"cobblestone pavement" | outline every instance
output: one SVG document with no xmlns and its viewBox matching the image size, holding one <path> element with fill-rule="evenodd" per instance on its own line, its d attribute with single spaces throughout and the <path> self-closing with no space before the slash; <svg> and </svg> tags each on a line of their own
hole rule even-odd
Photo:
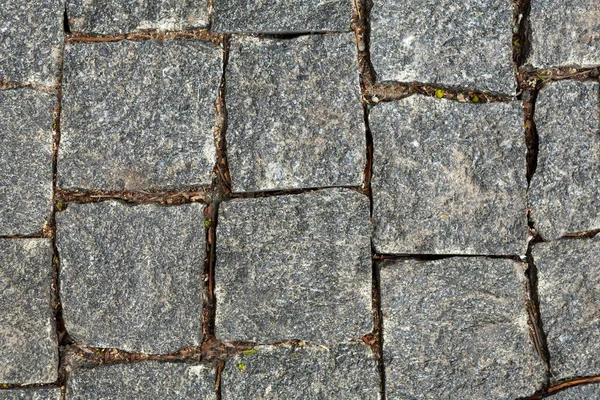
<svg viewBox="0 0 600 400">
<path fill-rule="evenodd" d="M 600 400 L 600 2 L 582 0 L 138 0 L 2 0 L 0 18 L 0 400 L 151 399 L 457 399 Z"/>
</svg>

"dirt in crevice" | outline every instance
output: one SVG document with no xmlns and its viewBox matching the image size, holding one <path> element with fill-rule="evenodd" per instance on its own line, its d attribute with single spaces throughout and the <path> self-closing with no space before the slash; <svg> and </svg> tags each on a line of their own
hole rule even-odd
<svg viewBox="0 0 600 400">
<path fill-rule="evenodd" d="M 376 359 L 380 382 L 380 399 L 385 400 L 386 396 L 385 387 L 386 379 L 383 352 L 383 318 L 381 308 L 381 299 L 379 265 L 376 261 L 372 260 L 372 300 L 373 318 L 374 324 L 372 332 L 367 334 L 362 337 L 363 342 L 369 345 Z"/>
<path fill-rule="evenodd" d="M 538 91 L 535 89 L 527 89 L 523 91 L 522 96 L 524 115 L 525 142 L 527 147 L 526 160 L 526 174 L 528 189 L 537 167 L 537 161 L 539 145 L 539 139 L 534 119 L 535 103 L 537 99 Z"/>
<path fill-rule="evenodd" d="M 77 32 L 68 33 L 65 40 L 68 43 L 86 43 L 109 42 L 115 42 L 125 40 L 135 41 L 152 40 L 158 41 L 177 40 L 183 40 L 190 39 L 211 42 L 218 45 L 222 44 L 224 40 L 224 35 L 212 33 L 205 29 L 200 29 L 177 31 L 161 31 L 153 29 L 130 33 L 113 35 L 105 34 L 93 34 Z"/>
<path fill-rule="evenodd" d="M 218 97 L 215 102 L 216 119 L 214 131 L 213 132 L 215 141 L 216 155 L 216 161 L 213 173 L 213 187 L 220 192 L 220 197 L 228 197 L 231 193 L 231 178 L 228 165 L 227 156 L 227 146 L 226 135 L 228 120 L 228 114 L 226 104 L 226 93 L 227 87 L 226 74 L 229 58 L 229 48 L 230 36 L 224 36 L 222 41 L 223 51 L 223 69 L 218 93 Z"/>
</svg>

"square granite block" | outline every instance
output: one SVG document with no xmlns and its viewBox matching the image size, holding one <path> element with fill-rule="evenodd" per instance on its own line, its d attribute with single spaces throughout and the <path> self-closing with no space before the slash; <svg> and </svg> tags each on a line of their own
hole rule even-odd
<svg viewBox="0 0 600 400">
<path fill-rule="evenodd" d="M 386 394 L 388 399 L 440 399 L 475 400 L 488 399 L 507 400 L 530 395 L 540 388 L 545 378 L 545 368 L 529 341 L 527 315 L 525 308 L 525 285 L 524 264 L 511 260 L 502 259 L 456 257 L 426 262 L 414 260 L 384 262 L 381 266 L 380 278 L 383 321 L 383 353 L 386 375 Z"/>
<path fill-rule="evenodd" d="M 238 199 L 221 203 L 219 210 L 215 272 L 216 322 L 216 336 L 223 341 L 247 341 L 261 343 L 273 343 L 287 340 L 298 339 L 320 344 L 333 344 L 359 338 L 372 330 L 371 282 L 372 274 L 369 232 L 369 198 L 350 189 L 328 189 L 301 194 L 249 199 Z"/>
<path fill-rule="evenodd" d="M 28 235 L 40 232 L 49 219 L 52 211 L 52 192 L 53 110 L 56 104 L 56 97 L 28 88 L 20 89 L 0 90 L 0 205 L 0 235 Z"/>
<path fill-rule="evenodd" d="M 64 0 L 47 0 L 35 1 L 13 0 L 2 0 L 0 16 L 0 81 L 17 82 L 23 84 L 37 84 L 51 86 L 56 85 L 59 72 L 59 67 L 64 37 L 63 22 Z"/>
<path fill-rule="evenodd" d="M 436 85 L 468 88 L 474 90 L 514 95 L 516 90 L 512 53 L 513 0 L 376 0 L 371 11 L 371 26 L 370 47 L 371 61 L 379 79 L 383 81 L 419 82 Z"/>
<path fill-rule="evenodd" d="M 228 66 L 226 71 L 227 89 L 226 99 L 228 114 L 227 143 L 228 161 L 234 191 L 256 191 L 291 188 L 362 185 L 366 159 L 366 140 L 359 82 L 356 49 L 353 34 L 305 36 L 286 40 L 262 39 L 250 37 L 232 39 Z"/>
<path fill-rule="evenodd" d="M 300 33 L 326 31 L 350 31 L 352 22 L 352 12 L 353 4 L 352 0 L 332 0 L 328 1 L 314 0 L 268 0 L 264 1 L 232 0 L 216 0 L 212 3 L 214 8 L 212 31 L 219 32 Z"/>
<path fill-rule="evenodd" d="M 600 331 L 600 234 L 593 239 L 569 240 L 535 244 L 532 254 L 538 270 L 538 288 L 541 316 L 549 350 L 553 376 L 558 379 L 600 374 L 600 344 L 598 340 Z"/>
<path fill-rule="evenodd" d="M 400 101 L 380 104 L 371 110 L 369 119 L 374 143 L 373 188 L 373 240 L 377 253 L 441 254 L 524 254 L 526 250 L 527 222 L 526 213 L 526 150 L 523 127 L 523 111 L 520 102 L 473 104 L 413 95 Z"/>
<path fill-rule="evenodd" d="M 537 160 L 537 168 L 532 178 L 528 194 L 531 211 L 531 218 L 538 233 L 546 240 L 552 240 L 573 233 L 600 229 L 600 85 L 596 82 L 564 81 L 550 84 L 539 93 L 536 104 L 535 119 L 539 141 Z"/>
<path fill-rule="evenodd" d="M 538 68 L 545 68 L 565 66 L 571 66 L 590 67 L 600 65 L 600 2 L 593 0 L 532 0 L 529 21 L 531 33 L 531 48 L 528 62 Z"/>
<path fill-rule="evenodd" d="M 0 239 L 0 307 L 2 311 L 0 315 L 0 383 L 15 384 L 48 383 L 54 382 L 58 376 L 58 348 L 51 294 L 53 267 L 52 263 L 53 247 L 50 239 Z"/>
<path fill-rule="evenodd" d="M 70 31 L 79 32 L 101 34 L 119 34 L 150 29 L 164 31 L 175 31 L 198 28 L 205 28 L 208 24 L 208 0 L 136 0 L 132 1 L 106 0 L 67 0 L 67 9 Z"/>
<path fill-rule="evenodd" d="M 221 380 L 222 400 L 253 399 L 301 399 L 306 400 L 339 399 L 374 400 L 379 399 L 379 376 L 375 358 L 370 348 L 363 344 L 345 344 L 328 348 L 321 346 L 292 346 L 287 344 L 278 346 L 258 346 L 226 361 Z"/>
<path fill-rule="evenodd" d="M 61 298 L 66 329 L 77 344 L 89 346 L 120 349 L 132 352 L 157 353 L 169 353 L 188 346 L 199 345 L 201 341 L 202 302 L 201 297 L 205 250 L 205 235 L 203 206 L 197 203 L 167 207 L 155 205 L 132 206 L 113 201 L 87 204 L 69 204 L 66 210 L 57 214 L 57 244 L 61 260 L 60 278 Z"/>
<path fill-rule="evenodd" d="M 49 388 L 47 389 L 20 389 L 0 390 L 0 400 L 62 400 L 62 396 L 60 388 Z"/>
<path fill-rule="evenodd" d="M 124 40 L 115 42 L 83 43 L 71 43 L 66 47 L 62 107 L 62 131 L 58 163 L 58 184 L 61 189 L 131 190 L 140 189 L 170 189 L 210 184 L 215 160 L 213 129 L 215 122 L 215 107 L 222 70 L 222 50 L 216 45 L 195 40 L 135 41 Z"/>
<path fill-rule="evenodd" d="M 69 377 L 67 381 L 66 400 L 139 400 L 143 399 L 178 400 L 216 400 L 215 386 L 216 374 L 214 366 L 206 365 L 194 365 L 179 363 L 164 363 L 152 361 L 143 361 L 138 363 L 101 366 L 91 369 L 76 369 Z"/>
</svg>

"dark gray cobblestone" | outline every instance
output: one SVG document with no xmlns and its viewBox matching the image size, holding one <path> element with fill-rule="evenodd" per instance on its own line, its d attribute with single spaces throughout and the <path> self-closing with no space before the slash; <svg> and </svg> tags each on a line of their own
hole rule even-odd
<svg viewBox="0 0 600 400">
<path fill-rule="evenodd" d="M 102 366 L 91 369 L 78 369 L 71 373 L 66 392 L 66 400 L 134 400 L 143 399 L 182 400 L 217 400 L 215 389 L 216 374 L 215 367 L 208 365 L 193 365 L 178 363 L 164 363 L 149 361 L 137 362 L 139 363 Z"/>
<path fill-rule="evenodd" d="M 344 344 L 328 348 L 321 346 L 293 346 L 289 345 L 269 346 L 258 346 L 227 361 L 222 374 L 222 399 L 302 399 L 307 400 L 330 399 L 354 399 L 359 400 L 378 399 L 379 381 L 375 358 L 369 347 L 363 344 Z"/>
<path fill-rule="evenodd" d="M 56 105 L 54 96 L 27 88 L 10 90 L 0 90 L 0 123 L 2 132 L 0 136 L 0 205 L 0 235 L 24 235 L 38 233 L 50 219 L 52 208 L 52 174 L 53 110 Z"/>
<path fill-rule="evenodd" d="M 58 372 L 58 352 L 54 316 L 51 310 L 52 261 L 53 253 L 51 241 L 47 239 L 0 239 L 0 307 L 2 311 L 0 315 L 0 382 L 9 384 L 50 383 L 56 380 Z"/>
<path fill-rule="evenodd" d="M 22 389 L 0 390 L 0 400 L 62 400 L 62 396 L 60 388 L 50 388 L 48 389 Z"/>
<path fill-rule="evenodd" d="M 369 236 L 369 202 L 366 196 L 347 189 L 329 189 L 304 194 L 252 199 L 231 200 L 220 205 L 217 233 L 218 242 L 215 268 L 216 324 L 216 336 L 223 341 L 248 341 L 262 343 L 272 343 L 295 339 L 305 340 L 319 344 L 334 344 L 358 338 L 372 330 L 370 241 Z"/>
<path fill-rule="evenodd" d="M 202 338 L 201 329 L 202 308 L 201 293 L 201 276 L 204 268 L 205 236 L 203 206 L 199 204 L 165 207 L 150 205 L 133 206 L 111 201 L 92 204 L 70 204 L 66 211 L 57 213 L 57 245 L 61 260 L 60 281 L 62 306 L 67 331 L 77 343 L 87 346 L 117 348 L 131 352 L 168 353 L 184 347 L 200 344 Z"/>
</svg>

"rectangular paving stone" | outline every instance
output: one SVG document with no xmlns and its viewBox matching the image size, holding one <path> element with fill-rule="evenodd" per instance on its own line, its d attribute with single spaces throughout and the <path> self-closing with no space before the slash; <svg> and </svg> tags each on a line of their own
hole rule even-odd
<svg viewBox="0 0 600 400">
<path fill-rule="evenodd" d="M 599 269 L 600 253 L 600 236 L 596 236 L 593 240 L 563 240 L 556 242 L 536 244 L 533 248 L 533 258 L 538 270 L 538 290 L 543 327 L 546 334 L 553 376 L 558 379 L 600 374 L 600 345 L 597 340 L 600 329 L 600 273 Z"/>
<path fill-rule="evenodd" d="M 205 240 L 203 206 L 197 203 L 168 207 L 153 205 L 132 206 L 113 201 L 87 204 L 69 204 L 67 210 L 57 214 L 57 245 L 61 261 L 60 276 L 61 299 L 66 329 L 77 344 L 105 348 L 117 348 L 132 352 L 155 353 L 169 353 L 188 346 L 199 345 L 201 341 L 202 287 L 201 277 L 204 268 Z"/>
<path fill-rule="evenodd" d="M 2 310 L 0 314 L 0 383 L 11 384 L 50 383 L 56 381 L 58 372 L 58 348 L 54 316 L 52 309 L 52 296 L 51 291 L 53 267 L 52 263 L 53 247 L 50 239 L 0 239 L 0 303 Z"/>
<path fill-rule="evenodd" d="M 445 1 L 431 0 L 382 0 L 373 2 L 371 13 L 371 26 L 370 47 L 371 61 L 379 80 L 385 81 L 418 82 L 436 85 L 468 88 L 475 90 L 515 95 L 516 85 L 512 56 L 513 0 L 449 0 Z"/>
<path fill-rule="evenodd" d="M 62 400 L 61 394 L 61 390 L 58 388 L 51 388 L 47 389 L 20 389 L 0 390 L 0 400 Z"/>
<path fill-rule="evenodd" d="M 523 111 L 520 102 L 470 104 L 429 97 L 412 96 L 397 102 L 383 103 L 371 109 L 369 119 L 374 144 L 373 185 L 373 242 L 377 253 L 444 254 L 524 254 L 526 250 L 527 222 L 526 213 L 526 151 L 523 128 Z"/>
<path fill-rule="evenodd" d="M 216 400 L 215 386 L 216 376 L 215 367 L 208 365 L 196 365 L 150 361 L 144 361 L 131 364 L 123 364 L 100 366 L 90 369 L 78 369 L 69 375 L 67 381 L 66 400 L 111 400 L 115 399 L 124 400 L 152 399 L 173 400 Z"/>
<path fill-rule="evenodd" d="M 226 99 L 228 114 L 227 143 L 228 161 L 234 191 L 254 191 L 293 188 L 362 185 L 366 159 L 366 137 L 364 129 L 354 34 L 304 36 L 287 40 L 274 40 L 249 37 L 232 39 L 228 66 L 226 71 L 227 89 Z"/>
<path fill-rule="evenodd" d="M 21 0 L 3 0 L 0 16 L 0 82 L 5 81 L 17 82 L 23 84 L 37 84 L 51 86 L 56 85 L 59 72 L 59 67 L 64 36 L 63 24 L 64 0 L 25 1 Z"/>
<path fill-rule="evenodd" d="M 63 84 L 62 131 L 58 163 L 58 185 L 64 189 L 98 189 L 103 190 L 168 189 L 210 184 L 215 160 L 213 129 L 215 122 L 215 102 L 220 82 L 222 67 L 222 50 L 216 45 L 195 40 L 137 41 L 124 40 L 116 42 L 86 43 L 70 43 L 66 48 Z"/>
<path fill-rule="evenodd" d="M 386 398 L 391 399 L 455 399 L 465 400 L 496 399 L 510 400 L 531 395 L 540 388 L 545 378 L 544 367 L 528 338 L 527 314 L 525 308 L 525 287 L 524 264 L 504 259 L 456 257 L 432 261 L 399 260 L 382 263 L 380 275 L 381 295 L 381 308 L 383 316 L 383 352 L 386 376 Z"/>
<path fill-rule="evenodd" d="M 371 286 L 372 274 L 369 232 L 369 198 L 350 189 L 329 189 L 302 194 L 250 199 L 236 199 L 220 204 L 217 231 L 215 278 L 216 316 L 215 329 L 217 338 L 226 341 L 248 341 L 258 343 L 274 343 L 287 340 L 298 339 L 326 345 L 359 338 L 372 330 Z"/>
<path fill-rule="evenodd" d="M 221 377 L 222 399 L 298 399 L 309 400 L 332 399 L 379 399 L 379 377 L 375 358 L 369 347 L 363 344 L 345 344 L 327 348 L 320 346 L 293 346 L 285 344 L 277 346 L 258 346 L 226 361 Z"/>
<path fill-rule="evenodd" d="M 600 399 L 600 384 L 589 384 L 570 388 L 559 392 L 555 395 L 550 398 L 553 400 L 585 400 Z"/>
<path fill-rule="evenodd" d="M 600 171 L 600 85 L 596 82 L 563 81 L 554 83 L 541 90 L 538 96 L 534 115 L 539 141 L 536 171 L 532 178 L 528 193 L 531 218 L 538 233 L 547 240 L 553 240 L 570 233 L 600 229 L 600 187 L 598 175 Z"/>
<path fill-rule="evenodd" d="M 0 205 L 0 235 L 27 235 L 40 232 L 49 219 L 52 211 L 52 164 L 53 130 L 53 110 L 56 104 L 56 97 L 28 88 L 8 90 L 0 90 Z"/>
<path fill-rule="evenodd" d="M 296 0 L 271 0 L 256 2 L 250 2 L 243 0 L 214 0 L 213 5 L 213 23 L 211 29 L 215 32 L 295 33 L 334 31 L 350 31 L 352 22 L 352 10 L 353 4 L 351 0 L 333 0 L 329 1 L 311 0 L 306 1 Z"/>
<path fill-rule="evenodd" d="M 143 30 L 154 29 L 164 31 L 173 31 L 200 28 L 208 26 L 208 2 L 204 0 L 140 0 L 130 1 L 108 0 L 67 0 L 67 12 L 69 19 L 69 26 L 72 32 L 80 32 L 100 34 L 120 34 Z"/>
<path fill-rule="evenodd" d="M 596 1 L 580 0 L 532 0 L 529 20 L 531 35 L 530 53 L 528 62 L 538 68 L 544 68 L 566 66 L 592 67 L 600 64 L 600 3 Z"/>
</svg>

